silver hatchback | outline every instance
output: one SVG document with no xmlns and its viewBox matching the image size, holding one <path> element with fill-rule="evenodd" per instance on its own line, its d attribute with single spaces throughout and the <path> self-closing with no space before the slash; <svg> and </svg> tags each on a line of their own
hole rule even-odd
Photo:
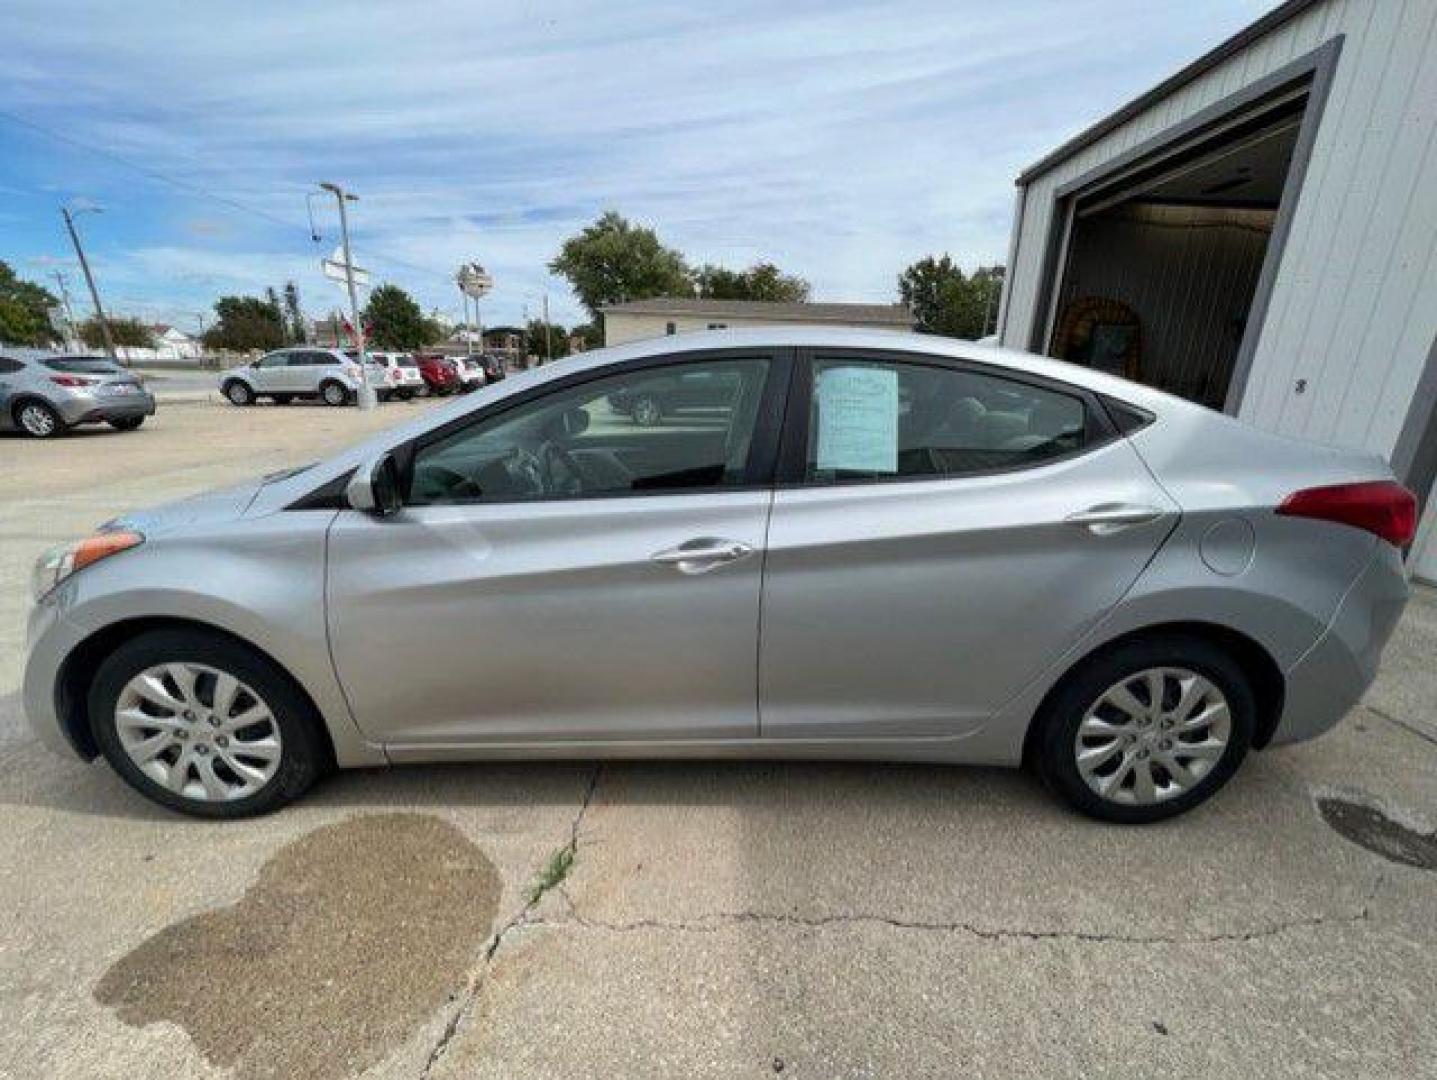
<svg viewBox="0 0 1437 1080">
<path fill-rule="evenodd" d="M 156 410 L 155 398 L 132 372 L 105 357 L 69 355 L 42 350 L 0 348 L 0 430 L 13 429 L 35 438 L 54 437 L 82 424 L 106 423 L 121 431 L 137 430 Z"/>
<path fill-rule="evenodd" d="M 640 756 L 846 758 L 1031 766 L 1073 807 L 1106 820 L 1143 823 L 1191 809 L 1221 787 L 1251 750 L 1313 737 L 1337 723 L 1367 687 L 1408 595 L 1401 554 L 1415 527 L 1415 501 L 1379 458 L 1274 437 L 1180 399 L 1082 367 L 938 338 L 861 332 L 772 330 L 679 336 L 608 349 L 516 376 L 478 397 L 458 399 L 316 466 L 116 520 L 37 564 L 23 703 L 40 737 L 57 751 L 106 759 L 139 792 L 177 810 L 222 818 L 269 810 L 297 796 L 330 766 L 526 757 Z M 705 390 L 649 425 L 633 425 L 621 404 L 679 380 Z"/>
</svg>

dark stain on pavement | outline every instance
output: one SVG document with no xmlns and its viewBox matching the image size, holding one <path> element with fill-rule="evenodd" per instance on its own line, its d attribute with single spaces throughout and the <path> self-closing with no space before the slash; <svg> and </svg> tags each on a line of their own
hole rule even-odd
<svg viewBox="0 0 1437 1080">
<path fill-rule="evenodd" d="M 1427 870 L 1437 869 L 1437 833 L 1422 833 L 1396 822 L 1376 808 L 1337 798 L 1319 798 L 1316 804 L 1325 822 L 1343 837 L 1392 862 Z"/>
<path fill-rule="evenodd" d="M 94 996 L 132 1026 L 169 1021 L 181 1026 L 211 1063 L 231 1067 L 239 1077 L 338 1077 L 360 1071 L 380 1061 L 460 987 L 493 925 L 501 888 L 499 874 L 483 853 L 453 826 L 431 815 L 384 814 L 357 817 L 317 830 L 283 847 L 262 869 L 257 881 L 235 905 L 192 917 L 164 929 L 115 963 L 98 984 Z"/>
</svg>

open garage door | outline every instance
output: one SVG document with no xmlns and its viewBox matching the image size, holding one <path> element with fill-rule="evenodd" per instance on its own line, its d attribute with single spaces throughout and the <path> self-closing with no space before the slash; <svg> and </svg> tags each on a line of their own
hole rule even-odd
<svg viewBox="0 0 1437 1080">
<path fill-rule="evenodd" d="M 1259 293 L 1275 274 L 1274 236 L 1284 207 L 1296 199 L 1300 179 L 1294 166 L 1308 113 L 1311 80 L 1304 80 L 1207 128 L 1116 169 L 1068 195 L 1041 346 L 1048 354 L 1095 367 L 1219 408 L 1236 409 L 1232 379 L 1242 353 L 1256 342 Z"/>
</svg>

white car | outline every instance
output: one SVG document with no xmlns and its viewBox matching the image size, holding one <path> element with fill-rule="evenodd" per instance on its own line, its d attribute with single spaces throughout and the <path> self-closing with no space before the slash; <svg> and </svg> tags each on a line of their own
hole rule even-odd
<svg viewBox="0 0 1437 1080">
<path fill-rule="evenodd" d="M 466 356 L 462 355 L 449 358 L 454 364 L 460 379 L 460 392 L 465 393 L 479 388 L 485 385 L 487 381 L 482 357 L 478 355 Z"/>
<path fill-rule="evenodd" d="M 411 354 L 395 352 L 370 352 L 369 357 L 371 362 L 382 369 L 381 381 L 378 387 L 378 393 L 382 400 L 393 398 L 407 401 L 423 393 L 426 387 L 417 362 Z"/>
<path fill-rule="evenodd" d="M 353 403 L 360 387 L 361 371 L 359 364 L 342 350 L 306 346 L 276 350 L 249 364 L 227 370 L 220 376 L 220 390 L 231 403 L 240 406 L 252 405 L 260 397 L 268 397 L 278 404 L 287 404 L 295 398 L 319 398 L 332 407 Z M 379 389 L 383 372 L 370 363 L 370 384 Z"/>
</svg>

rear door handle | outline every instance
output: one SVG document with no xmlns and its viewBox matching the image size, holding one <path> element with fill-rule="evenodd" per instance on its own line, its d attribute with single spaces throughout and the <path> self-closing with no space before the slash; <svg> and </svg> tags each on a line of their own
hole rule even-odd
<svg viewBox="0 0 1437 1080">
<path fill-rule="evenodd" d="M 738 561 L 752 554 L 754 550 L 752 546 L 739 541 L 716 538 L 697 538 L 658 552 L 651 556 L 651 561 L 658 564 L 675 566 L 680 572 L 688 574 L 703 573 L 722 565 Z"/>
<path fill-rule="evenodd" d="M 1108 535 L 1130 526 L 1150 522 L 1164 516 L 1164 509 L 1148 505 L 1124 503 L 1103 503 L 1069 515 L 1064 519 L 1069 524 L 1088 527 L 1095 535 Z"/>
</svg>

